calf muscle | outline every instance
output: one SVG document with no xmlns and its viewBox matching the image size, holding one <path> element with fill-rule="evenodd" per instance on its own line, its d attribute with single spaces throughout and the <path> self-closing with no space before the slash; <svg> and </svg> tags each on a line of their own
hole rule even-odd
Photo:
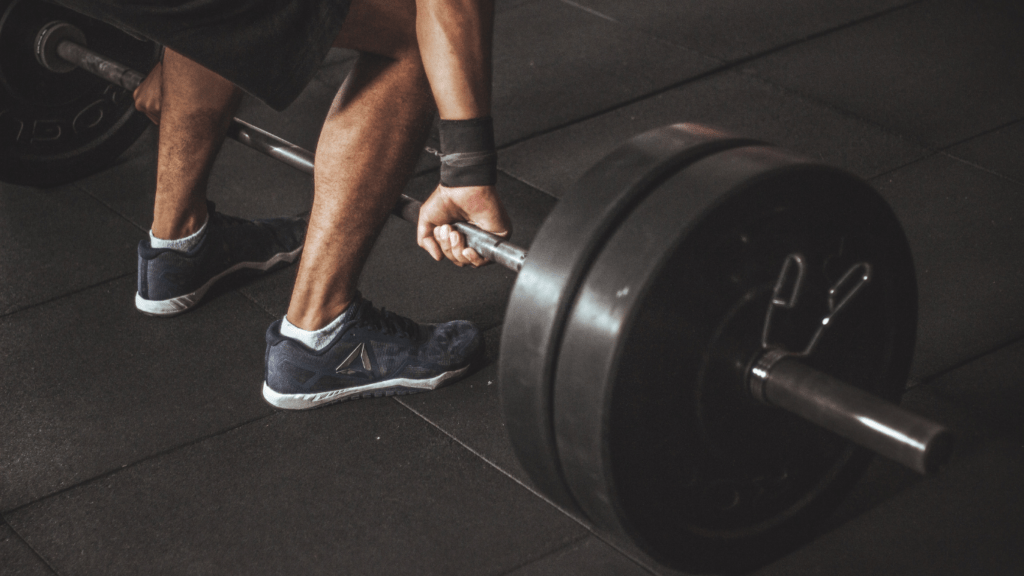
<svg viewBox="0 0 1024 576">
<path fill-rule="evenodd" d="M 355 297 L 359 274 L 382 226 L 413 171 L 429 130 L 433 113 L 433 104 L 421 63 L 415 58 L 392 59 L 369 54 L 361 54 L 328 113 L 317 148 L 315 163 L 315 196 L 303 254 L 287 316 L 291 323 L 306 330 L 318 330 L 339 315 Z"/>
<path fill-rule="evenodd" d="M 241 91 L 228 81 L 213 72 L 170 50 L 166 50 L 163 62 L 156 191 L 153 232 L 158 238 L 169 239 L 181 238 L 197 231 L 206 217 L 206 185 L 212 164 L 225 137 L 227 128 L 240 100 Z"/>
</svg>

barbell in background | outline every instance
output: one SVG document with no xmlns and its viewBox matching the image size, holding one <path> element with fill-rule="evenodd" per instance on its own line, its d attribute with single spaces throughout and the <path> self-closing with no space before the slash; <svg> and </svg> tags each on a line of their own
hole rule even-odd
<svg viewBox="0 0 1024 576">
<path fill-rule="evenodd" d="M 57 74 L 35 63 L 35 41 L 41 28 L 53 20 L 67 21 L 83 33 L 92 49 L 107 54 L 116 54 L 123 63 L 137 70 L 149 70 L 159 59 L 161 48 L 155 43 L 136 39 L 114 27 L 73 12 L 58 5 L 36 0 L 0 0 L 0 181 L 31 186 L 51 186 L 77 180 L 111 165 L 151 124 L 145 116 L 136 112 L 131 93 L 81 70 Z"/>
<path fill-rule="evenodd" d="M 536 236 L 530 252 L 466 224 L 455 225 L 479 253 L 518 273 L 503 330 L 499 368 L 504 416 L 516 454 L 534 482 L 553 501 L 584 514 L 602 528 L 630 540 L 661 563 L 689 570 L 733 570 L 755 565 L 800 543 L 853 486 L 874 451 L 924 474 L 934 471 L 948 456 L 952 437 L 944 427 L 893 405 L 905 387 L 915 340 L 917 292 L 910 250 L 898 221 L 881 196 L 859 178 L 759 142 L 693 124 L 678 124 L 649 131 L 630 140 L 591 169 L 555 207 Z M 71 23 L 48 21 L 38 26 L 31 53 L 48 75 L 59 76 L 81 68 L 131 91 L 145 76 L 85 47 L 87 36 Z M 312 174 L 314 154 L 235 118 L 228 136 L 302 171 Z M 393 213 L 415 224 L 421 203 L 403 195 Z M 152 45 L 140 44 L 134 50 L 152 53 Z"/>
</svg>

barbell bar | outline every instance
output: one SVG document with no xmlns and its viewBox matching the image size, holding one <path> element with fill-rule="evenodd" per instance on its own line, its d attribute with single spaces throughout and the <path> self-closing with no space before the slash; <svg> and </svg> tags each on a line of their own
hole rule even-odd
<svg viewBox="0 0 1024 576">
<path fill-rule="evenodd" d="M 583 176 L 574 195 L 562 199 L 538 234 L 531 252 L 462 222 L 454 225 L 479 254 L 519 273 L 503 333 L 500 366 L 503 406 L 513 445 L 529 474 L 547 495 L 568 507 L 581 509 L 596 522 L 637 540 L 651 540 L 601 504 L 614 489 L 596 478 L 602 465 L 585 454 L 588 443 L 597 453 L 607 449 L 610 403 L 619 391 L 611 375 L 622 366 L 601 363 L 602 358 L 629 360 L 631 353 L 621 351 L 638 339 L 632 324 L 644 326 L 644 307 L 664 284 L 665 266 L 702 229 L 702 219 L 722 218 L 717 212 L 751 188 L 760 170 L 774 175 L 803 170 L 827 183 L 829 177 L 858 190 L 851 194 L 873 205 L 872 211 L 892 214 L 876 194 L 852 176 L 788 157 L 761 162 L 758 155 L 773 154 L 765 144 L 691 123 L 660 128 L 636 137 Z M 708 346 L 695 384 L 705 396 L 711 372 L 729 373 L 728 401 L 753 414 L 761 414 L 753 404 L 776 407 L 769 414 L 790 413 L 921 473 L 933 473 L 949 455 L 952 436 L 945 428 L 862 389 L 871 383 L 854 386 L 814 366 L 822 363 L 815 348 L 820 339 L 830 348 L 828 331 L 840 331 L 852 313 L 839 314 L 849 301 L 863 309 L 878 298 L 857 295 L 887 281 L 869 260 L 853 262 L 827 290 L 827 308 L 804 347 L 774 341 L 774 323 L 797 307 L 808 270 L 827 269 L 829 263 L 808 264 L 804 253 L 782 250 L 781 261 L 757 265 L 763 269 L 746 294 L 731 305 L 699 347 Z M 79 67 L 128 90 L 136 89 L 145 76 L 85 47 L 84 35 L 70 24 L 55 21 L 43 26 L 35 40 L 37 62 L 57 74 Z M 313 153 L 236 118 L 227 131 L 231 138 L 303 172 L 313 174 Z M 686 225 L 665 221 L 673 229 L 672 240 L 640 239 L 648 220 L 638 220 L 640 213 L 653 215 L 675 203 L 694 215 Z M 605 377 L 609 395 L 596 394 L 606 404 L 590 408 L 590 424 L 574 426 L 573 394 L 587 394 L 587 387 Z M 896 339 L 892 373 L 905 379 L 914 332 L 903 330 Z M 392 213 L 415 225 L 421 203 L 403 194 Z M 621 278 L 624 254 L 634 254 L 639 242 L 649 254 L 632 276 Z M 698 186 L 679 176 L 703 173 L 714 174 L 711 184 L 723 183 L 736 173 L 744 176 L 729 186 Z M 594 358 L 593 337 L 609 327 L 607 355 Z M 912 290 L 916 318 L 916 292 L 909 255 L 901 264 Z M 671 564 L 681 564 L 656 542 L 646 548 Z M 705 204 L 688 206 L 679 196 L 704 193 Z M 650 281 L 630 295 L 630 280 L 645 273 Z M 726 505 L 742 497 L 739 489 L 724 489 Z M 769 202 L 747 220 L 779 211 Z M 885 234 L 906 244 L 897 222 Z M 839 260 L 845 258 L 842 245 L 833 254 Z M 577 430 L 588 430 L 589 437 L 581 438 Z M 594 189 L 613 190 L 603 196 Z"/>
</svg>

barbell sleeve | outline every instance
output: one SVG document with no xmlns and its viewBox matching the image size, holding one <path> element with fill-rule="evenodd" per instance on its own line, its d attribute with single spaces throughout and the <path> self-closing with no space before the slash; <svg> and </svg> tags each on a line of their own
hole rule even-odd
<svg viewBox="0 0 1024 576">
<path fill-rule="evenodd" d="M 819 371 L 791 357 L 773 356 L 770 351 L 755 366 L 751 378 L 751 391 L 756 398 L 770 405 L 784 409 L 873 451 L 923 474 L 932 474 L 946 461 L 952 449 L 952 434 L 940 424 L 905 410 L 865 391 Z"/>
<path fill-rule="evenodd" d="M 81 68 L 114 84 L 133 91 L 138 87 L 145 78 L 145 76 L 119 63 L 113 61 L 92 51 L 87 48 L 69 40 L 64 40 L 57 47 L 57 54 L 65 60 Z"/>
<path fill-rule="evenodd" d="M 303 172 L 312 175 L 314 170 L 314 153 L 235 117 L 229 125 L 227 136 L 242 144 Z M 81 68 L 110 82 L 129 90 L 134 90 L 144 81 L 145 76 L 121 64 L 111 60 L 69 40 L 64 40 L 57 46 L 57 52 L 60 57 Z M 454 228 L 464 234 L 467 246 L 474 249 L 483 257 L 516 272 L 520 270 L 526 257 L 526 251 L 502 238 L 484 231 L 467 223 L 461 222 L 453 224 Z M 403 194 L 391 214 L 416 225 L 421 203 Z"/>
</svg>

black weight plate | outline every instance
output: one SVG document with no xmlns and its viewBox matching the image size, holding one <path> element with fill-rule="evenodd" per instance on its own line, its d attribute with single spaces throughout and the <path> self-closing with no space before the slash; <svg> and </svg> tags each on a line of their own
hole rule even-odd
<svg viewBox="0 0 1024 576">
<path fill-rule="evenodd" d="M 761 336 L 772 291 L 787 255 L 800 253 L 807 261 L 804 289 L 798 307 L 776 314 L 771 339 L 801 350 L 827 311 L 827 290 L 853 266 L 868 261 L 874 277 L 829 324 L 814 353 L 806 361 L 809 365 L 890 400 L 898 398 L 908 375 L 916 331 L 916 285 L 909 247 L 897 219 L 883 199 L 858 178 L 767 146 L 729 149 L 697 161 L 654 190 L 615 231 L 581 283 L 563 333 L 554 394 L 555 431 L 564 475 L 578 504 L 596 524 L 627 537 L 660 562 L 689 571 L 729 571 L 748 568 L 784 553 L 803 540 L 854 484 L 872 454 L 796 416 L 753 400 L 745 379 L 761 350 Z"/>
<path fill-rule="evenodd" d="M 33 44 L 37 33 L 47 23 L 56 20 L 69 22 L 83 31 L 90 49 L 137 70 L 148 71 L 159 58 L 160 47 L 151 42 L 140 41 L 114 27 L 49 3 L 36 0 L 0 0 L 0 181 L 24 185 L 50 186 L 72 181 L 106 168 L 152 124 L 134 109 L 134 102 L 130 91 L 112 85 L 82 70 L 60 73 L 50 72 L 36 61 Z"/>
<path fill-rule="evenodd" d="M 538 487 L 550 497 L 566 507 L 574 506 L 561 476 L 551 419 L 552 379 L 563 322 L 579 281 L 609 234 L 633 207 L 665 179 L 695 160 L 723 149 L 753 143 L 750 139 L 733 137 L 709 128 L 692 124 L 678 124 L 649 131 L 632 139 L 605 158 L 586 173 L 556 206 L 536 235 L 511 295 L 503 329 L 499 367 L 503 412 L 512 443 L 520 462 Z"/>
</svg>

